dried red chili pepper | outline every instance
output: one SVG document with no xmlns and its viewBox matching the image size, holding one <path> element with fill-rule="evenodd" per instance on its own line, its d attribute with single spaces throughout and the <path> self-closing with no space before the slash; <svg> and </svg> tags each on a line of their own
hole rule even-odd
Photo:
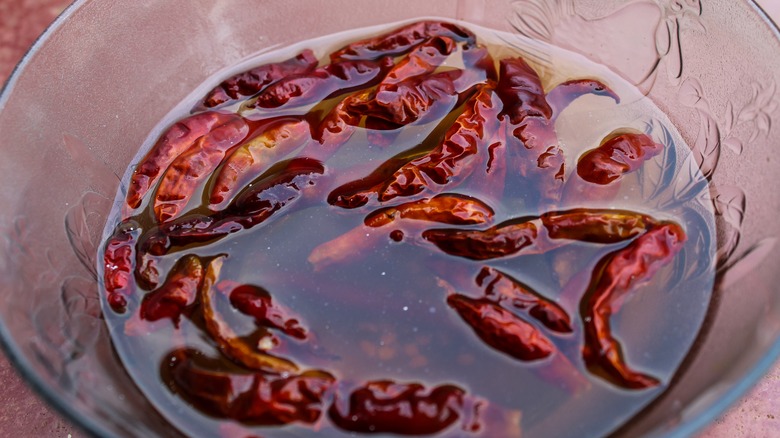
<svg viewBox="0 0 780 438">
<path fill-rule="evenodd" d="M 368 60 L 344 61 L 329 64 L 307 73 L 288 76 L 269 86 L 258 95 L 255 101 L 247 105 L 247 108 L 264 108 L 264 109 L 301 106 L 326 99 L 337 95 L 354 91 L 358 89 L 374 85 L 379 82 L 393 64 L 392 58 L 385 57 L 377 61 Z"/>
<path fill-rule="evenodd" d="M 552 331 L 560 333 L 572 333 L 571 320 L 566 311 L 557 304 L 511 276 L 494 268 L 486 266 L 482 268 L 476 279 L 477 285 L 485 288 L 485 297 L 496 300 L 500 303 L 506 301 L 512 306 L 517 309 L 526 311 L 530 315 Z"/>
<path fill-rule="evenodd" d="M 209 208 L 214 211 L 221 211 L 238 191 L 245 187 L 250 181 L 258 177 L 280 158 L 285 156 L 310 139 L 310 127 L 307 121 L 299 117 L 281 117 L 267 120 L 255 129 L 255 133 L 229 155 L 223 162 L 212 187 L 209 202 Z"/>
<path fill-rule="evenodd" d="M 298 375 L 284 376 L 257 372 L 249 373 L 214 371 L 198 364 L 196 360 L 204 362 L 201 354 L 193 350 L 176 350 L 163 360 L 163 376 L 175 390 L 177 394 L 190 402 L 203 411 L 219 418 L 227 418 L 244 423 L 260 425 L 280 425 L 296 423 L 312 424 L 318 421 L 325 407 L 325 397 L 336 380 L 330 373 L 319 370 L 306 371 Z"/>
<path fill-rule="evenodd" d="M 541 221 L 546 229 L 550 239 L 564 239 L 605 244 L 621 242 L 639 236 L 657 224 L 656 220 L 645 214 L 626 210 L 592 209 L 581 208 L 557 212 L 551 212 L 540 215 Z"/>
<path fill-rule="evenodd" d="M 308 144 L 298 156 L 324 161 L 331 157 L 337 150 L 351 138 L 361 120 L 362 116 L 347 110 L 351 101 L 365 99 L 370 93 L 370 91 L 360 91 L 346 98 L 336 105 L 323 119 L 316 128 L 313 141 Z"/>
<path fill-rule="evenodd" d="M 202 137 L 224 125 L 234 123 L 237 115 L 214 112 L 206 112 L 187 117 L 172 125 L 160 138 L 136 167 L 131 177 L 126 200 L 127 206 L 132 209 L 139 207 L 144 196 L 156 183 L 158 179 L 179 156 L 192 147 Z"/>
<path fill-rule="evenodd" d="M 452 294 L 447 297 L 447 302 L 471 328 L 482 341 L 489 346 L 503 353 L 522 361 L 532 361 L 547 358 L 555 352 L 555 348 L 551 341 L 537 328 L 488 299 L 475 299 L 459 294 Z"/>
<path fill-rule="evenodd" d="M 307 330 L 301 326 L 298 319 L 289 315 L 289 311 L 273 303 L 272 297 L 268 291 L 258 286 L 245 284 L 233 288 L 228 292 L 230 303 L 243 314 L 253 317 L 257 326 L 278 329 L 287 335 L 297 339 L 303 340 L 307 338 Z M 223 285 L 218 285 L 217 288 L 221 290 Z"/>
<path fill-rule="evenodd" d="M 133 274 L 135 267 L 135 260 L 136 256 L 135 249 L 136 241 L 142 231 L 134 221 L 125 220 L 117 226 L 116 230 L 106 243 L 104 254 L 103 269 L 103 286 L 106 292 L 107 303 L 114 312 L 121 313 L 126 312 L 127 300 L 134 292 L 135 286 L 133 279 Z"/>
<path fill-rule="evenodd" d="M 225 80 L 207 94 L 201 106 L 207 108 L 217 107 L 226 103 L 238 101 L 262 91 L 268 85 L 290 75 L 303 74 L 311 71 L 317 66 L 318 61 L 311 50 L 306 49 L 296 56 L 281 62 L 262 65 L 235 75 Z"/>
<path fill-rule="evenodd" d="M 178 329 L 182 313 L 195 302 L 204 277 L 204 271 L 203 266 L 199 258 L 193 255 L 188 255 L 178 261 L 171 271 L 163 285 L 159 288 L 145 295 L 142 301 L 139 314 L 141 319 L 152 322 L 165 318 L 171 319 L 174 324 Z"/>
<path fill-rule="evenodd" d="M 421 383 L 399 383 L 389 380 L 379 380 L 369 382 L 353 390 L 345 407 L 339 407 L 339 400 L 335 401 L 328 410 L 329 419 L 338 427 L 349 432 L 366 433 L 389 433 L 405 435 L 427 435 L 441 432 L 452 426 L 461 417 L 464 407 L 465 390 L 452 385 L 441 385 L 428 390 Z"/>
<path fill-rule="evenodd" d="M 377 210 L 368 215 L 364 221 L 365 225 L 374 228 L 387 225 L 398 219 L 407 219 L 458 225 L 468 225 L 483 224 L 489 222 L 494 215 L 493 209 L 478 199 L 463 195 L 451 194 L 441 194 L 431 198 L 427 198 Z"/>
<path fill-rule="evenodd" d="M 633 133 L 613 133 L 602 141 L 600 146 L 587 152 L 580 157 L 577 164 L 577 175 L 585 181 L 595 184 L 605 185 L 619 180 L 624 174 L 635 171 L 646 161 L 663 151 L 663 145 L 655 142 L 652 138 L 645 134 Z"/>
<path fill-rule="evenodd" d="M 580 311 L 583 322 L 585 336 L 583 350 L 583 357 L 588 368 L 595 374 L 621 387 L 632 389 L 641 389 L 657 386 L 660 382 L 655 378 L 632 370 L 625 362 L 620 344 L 611 333 L 609 317 L 618 310 L 623 298 L 641 285 L 649 282 L 658 270 L 670 263 L 683 246 L 686 239 L 685 233 L 679 225 L 672 223 L 664 223 L 634 240 L 630 245 L 603 258 L 595 270 L 589 287 L 580 304 Z"/>
<path fill-rule="evenodd" d="M 456 44 L 452 39 L 445 37 L 434 37 L 427 40 L 416 47 L 403 59 L 391 69 L 378 85 L 378 89 L 381 90 L 415 76 L 427 75 L 434 72 L 446 59 L 450 55 L 456 50 Z"/>
<path fill-rule="evenodd" d="M 445 253 L 455 256 L 476 260 L 486 260 L 523 254 L 534 254 L 546 251 L 545 241 L 539 238 L 540 233 L 539 226 L 536 222 L 530 219 L 519 219 L 518 222 L 503 223 L 485 230 L 439 229 L 426 230 L 422 234 L 423 239 L 432 243 Z"/>
<path fill-rule="evenodd" d="M 197 140 L 192 147 L 175 159 L 163 176 L 155 195 L 154 204 L 155 216 L 160 223 L 164 223 L 179 216 L 199 185 L 208 177 L 223 159 L 227 151 L 241 142 L 249 132 L 249 126 L 241 116 L 233 115 L 230 120 L 215 128 Z"/>
<path fill-rule="evenodd" d="M 206 330 L 223 354 L 237 363 L 251 369 L 275 372 L 298 372 L 298 366 L 292 361 L 268 353 L 266 349 L 261 349 L 261 342 L 254 348 L 235 334 L 231 327 L 227 324 L 214 306 L 213 299 L 216 289 L 214 285 L 218 279 L 223 262 L 223 258 L 216 258 L 210 262 L 203 279 L 200 296 L 201 306 Z M 269 347 L 276 347 L 276 339 L 268 333 L 265 338 Z"/>
<path fill-rule="evenodd" d="M 341 60 L 372 59 L 377 59 L 383 56 L 396 56 L 404 54 L 425 41 L 434 37 L 447 37 L 460 42 L 462 41 L 473 42 L 476 38 L 472 32 L 456 24 L 438 21 L 423 21 L 409 24 L 379 36 L 351 43 L 330 55 L 331 62 L 337 62 Z"/>
</svg>

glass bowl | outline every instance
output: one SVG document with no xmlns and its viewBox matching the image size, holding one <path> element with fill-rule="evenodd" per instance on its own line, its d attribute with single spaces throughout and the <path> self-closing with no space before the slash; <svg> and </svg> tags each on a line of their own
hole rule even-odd
<svg viewBox="0 0 780 438">
<path fill-rule="evenodd" d="M 777 238 L 780 233 L 777 158 L 772 148 L 780 139 L 774 120 L 778 111 L 777 83 L 780 78 L 780 42 L 776 28 L 751 0 L 486 0 L 376 1 L 368 2 L 295 0 L 257 5 L 199 0 L 120 2 L 82 0 L 69 7 L 26 56 L 0 95 L 0 166 L 2 250 L 0 265 L 3 275 L 0 336 L 10 358 L 26 379 L 53 405 L 91 433 L 101 436 L 176 436 L 181 434 L 158 414 L 131 381 L 112 348 L 103 319 L 98 294 L 96 256 L 121 175 L 156 124 L 190 92 L 219 71 L 259 52 L 325 34 L 419 17 L 439 16 L 512 32 L 520 38 L 539 39 L 583 55 L 612 69 L 648 95 L 669 117 L 692 150 L 691 160 L 710 181 L 708 202 L 713 204 L 718 226 L 717 283 L 704 326 L 694 346 L 664 393 L 634 418 L 614 431 L 615 436 L 687 436 L 712 420 L 760 378 L 780 354 L 780 300 L 775 291 L 780 280 Z"/>
</svg>

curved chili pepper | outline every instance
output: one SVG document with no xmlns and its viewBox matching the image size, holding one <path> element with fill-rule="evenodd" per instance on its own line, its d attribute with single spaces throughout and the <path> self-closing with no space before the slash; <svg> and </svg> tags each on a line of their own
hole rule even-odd
<svg viewBox="0 0 780 438">
<path fill-rule="evenodd" d="M 245 284 L 232 288 L 228 293 L 230 302 L 232 306 L 244 314 L 253 317 L 257 326 L 280 330 L 287 335 L 294 338 L 302 340 L 307 339 L 307 330 L 301 326 L 297 318 L 290 317 L 288 311 L 273 303 L 272 298 L 269 292 L 258 286 Z M 219 284 L 217 289 L 221 289 Z"/>
<path fill-rule="evenodd" d="M 345 409 L 338 406 L 337 399 L 328 410 L 329 419 L 338 427 L 346 431 L 361 433 L 390 433 L 404 435 L 426 435 L 438 433 L 452 426 L 461 417 L 464 407 L 465 391 L 457 386 L 449 385 L 441 385 L 428 390 L 422 384 L 416 383 L 401 384 L 390 380 L 370 381 L 351 392 Z"/>
<path fill-rule="evenodd" d="M 485 296 L 499 302 L 508 301 L 514 308 L 525 311 L 530 315 L 552 331 L 560 333 L 572 333 L 571 319 L 564 309 L 554 302 L 548 299 L 513 277 L 496 269 L 487 266 L 482 268 L 476 279 L 477 285 L 485 288 Z"/>
<path fill-rule="evenodd" d="M 300 106 L 319 101 L 341 94 L 354 91 L 358 89 L 374 85 L 381 80 L 383 76 L 393 65 L 393 60 L 389 57 L 385 57 L 377 61 L 367 60 L 343 61 L 326 65 L 307 73 L 289 76 L 276 82 L 269 86 L 258 95 L 255 101 L 248 105 L 247 108 L 265 108 L 263 109 Z"/>
<path fill-rule="evenodd" d="M 663 145 L 655 142 L 652 138 L 645 134 L 633 133 L 613 133 L 602 141 L 600 146 L 587 152 L 580 157 L 577 164 L 577 175 L 584 180 L 593 184 L 606 185 L 619 180 L 624 174 L 635 171 L 646 161 L 663 151 Z"/>
<path fill-rule="evenodd" d="M 299 156 L 324 161 L 331 157 L 337 150 L 351 138 L 361 120 L 362 116 L 348 110 L 351 101 L 365 99 L 370 95 L 370 91 L 360 91 L 348 97 L 340 102 L 332 109 L 327 114 L 315 129 L 314 140 L 306 145 Z"/>
<path fill-rule="evenodd" d="M 555 352 L 555 348 L 551 341 L 535 327 L 492 301 L 488 299 L 475 299 L 459 294 L 452 294 L 447 297 L 447 302 L 471 328 L 478 337 L 487 345 L 503 353 L 522 361 L 532 361 L 547 358 Z"/>
<path fill-rule="evenodd" d="M 377 59 L 383 56 L 396 56 L 404 54 L 425 41 L 433 37 L 447 37 L 460 42 L 463 41 L 472 42 L 477 38 L 471 31 L 455 24 L 439 21 L 421 21 L 406 25 L 387 33 L 374 37 L 351 43 L 330 55 L 331 62 L 337 62 L 341 60 Z"/>
<path fill-rule="evenodd" d="M 487 260 L 521 254 L 534 254 L 546 251 L 544 239 L 539 239 L 540 233 L 539 226 L 535 221 L 528 219 L 519 219 L 517 223 L 505 223 L 483 230 L 441 229 L 433 229 L 424 231 L 421 236 L 427 241 L 432 243 L 447 254 L 474 260 Z"/>
<path fill-rule="evenodd" d="M 237 336 L 217 311 L 213 303 L 213 297 L 215 293 L 215 284 L 219 276 L 223 261 L 222 258 L 216 258 L 208 265 L 200 291 L 200 299 L 202 307 L 202 312 L 207 332 L 216 343 L 221 352 L 234 361 L 251 369 L 275 372 L 298 372 L 298 366 L 290 360 L 275 356 L 258 347 L 254 348 Z"/>
<path fill-rule="evenodd" d="M 180 318 L 182 313 L 195 302 L 204 277 L 204 271 L 203 266 L 199 258 L 193 255 L 188 255 L 177 262 L 161 287 L 145 295 L 142 301 L 140 309 L 140 319 L 152 322 L 165 318 L 171 319 L 176 327 L 179 327 Z"/>
<path fill-rule="evenodd" d="M 214 112 L 206 112 L 187 117 L 172 125 L 160 138 L 136 167 L 132 174 L 126 199 L 127 206 L 132 209 L 137 208 L 148 191 L 154 186 L 161 175 L 178 157 L 193 146 L 197 140 L 211 132 L 227 124 L 231 124 L 237 119 L 237 115 Z"/>
<path fill-rule="evenodd" d="M 125 220 L 117 226 L 116 230 L 106 243 L 104 254 L 103 269 L 103 286 L 107 295 L 106 299 L 109 306 L 114 312 L 121 313 L 126 312 L 127 300 L 134 292 L 135 287 L 133 279 L 136 254 L 135 245 L 141 231 L 136 222 Z"/>
<path fill-rule="evenodd" d="M 398 219 L 407 219 L 443 223 L 455 225 L 472 225 L 488 223 L 494 215 L 493 209 L 478 199 L 463 195 L 451 194 L 441 194 L 431 198 L 427 198 L 377 210 L 368 215 L 364 221 L 365 225 L 374 228 L 387 225 Z"/>
<path fill-rule="evenodd" d="M 258 134 L 250 138 L 237 148 L 224 160 L 213 184 L 209 201 L 209 208 L 214 211 L 222 210 L 237 192 L 252 180 L 258 177 L 278 159 L 288 154 L 309 138 L 310 128 L 307 121 L 298 117 L 285 117 L 268 120 L 255 130 Z"/>
<path fill-rule="evenodd" d="M 199 409 L 218 418 L 227 418 L 246 423 L 261 425 L 281 425 L 295 423 L 313 424 L 319 419 L 325 407 L 325 397 L 336 380 L 330 373 L 319 370 L 313 370 L 290 376 L 281 376 L 259 372 L 245 373 L 209 370 L 195 362 L 203 355 L 194 350 L 176 350 L 163 360 L 163 375 L 178 395 L 192 403 Z"/>
<path fill-rule="evenodd" d="M 628 246 L 603 258 L 595 270 L 589 287 L 580 304 L 580 311 L 583 322 L 585 338 L 583 349 L 583 357 L 587 366 L 593 373 L 614 384 L 627 389 L 641 389 L 657 386 L 660 382 L 655 378 L 632 370 L 625 362 L 620 344 L 611 333 L 609 317 L 618 310 L 624 296 L 630 293 L 641 285 L 649 282 L 658 270 L 670 263 L 683 246 L 686 239 L 685 233 L 679 225 L 672 223 L 664 223 L 639 237 Z"/>
<path fill-rule="evenodd" d="M 579 208 L 565 211 L 544 213 L 540 218 L 546 230 L 550 239 L 565 239 L 586 242 L 606 244 L 621 242 L 641 235 L 658 223 L 655 219 L 645 214 L 626 210 L 596 209 Z"/>
<path fill-rule="evenodd" d="M 154 204 L 155 216 L 160 223 L 165 223 L 179 216 L 182 210 L 187 204 L 198 186 L 208 178 L 213 171 L 220 163 L 228 150 L 241 142 L 249 132 L 249 126 L 241 116 L 233 115 L 232 119 L 217 127 L 196 141 L 191 148 L 175 159 L 163 176 L 155 195 Z"/>
<path fill-rule="evenodd" d="M 288 76 L 307 73 L 314 69 L 319 62 L 311 50 L 306 49 L 296 56 L 281 62 L 266 64 L 235 75 L 225 80 L 207 94 L 200 106 L 207 108 L 217 107 L 226 103 L 238 101 L 262 91 L 268 85 Z"/>
</svg>

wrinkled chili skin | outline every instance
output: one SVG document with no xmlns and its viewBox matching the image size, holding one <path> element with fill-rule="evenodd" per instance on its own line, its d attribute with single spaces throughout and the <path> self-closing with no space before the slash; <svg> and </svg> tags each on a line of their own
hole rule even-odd
<svg viewBox="0 0 780 438">
<path fill-rule="evenodd" d="M 464 321 L 485 344 L 503 353 L 521 361 L 533 361 L 547 358 L 555 352 L 555 348 L 551 341 L 537 328 L 492 301 L 488 299 L 475 299 L 459 294 L 452 294 L 447 297 L 447 304 L 457 312 Z"/>
<path fill-rule="evenodd" d="M 513 277 L 492 267 L 484 266 L 478 275 L 476 281 L 478 286 L 484 287 L 485 297 L 496 300 L 500 303 L 507 300 L 510 305 L 517 309 L 526 311 L 528 315 L 540 322 L 551 331 L 564 334 L 573 332 L 571 324 L 571 319 L 564 309 L 554 302 L 548 299 Z"/>
<path fill-rule="evenodd" d="M 612 335 L 610 325 L 610 316 L 618 311 L 623 298 L 641 285 L 651 280 L 658 270 L 670 263 L 683 246 L 686 240 L 685 232 L 679 225 L 672 223 L 664 223 L 642 235 L 626 247 L 604 257 L 595 270 L 591 283 L 580 304 L 580 311 L 583 322 L 584 333 L 583 358 L 591 372 L 620 387 L 635 390 L 650 388 L 661 384 L 656 378 L 635 371 L 625 362 L 620 344 Z"/>
<path fill-rule="evenodd" d="M 577 175 L 584 180 L 593 184 L 606 185 L 618 180 L 625 174 L 635 171 L 640 168 L 643 163 L 662 152 L 664 146 L 658 143 L 646 134 L 625 133 L 607 137 L 600 146 L 583 154 L 577 164 Z"/>
<path fill-rule="evenodd" d="M 204 273 L 203 265 L 198 257 L 190 255 L 179 260 L 171 271 L 163 285 L 159 288 L 145 295 L 141 303 L 140 314 L 141 319 L 152 322 L 165 318 L 171 319 L 174 324 L 178 329 L 181 316 L 187 308 L 195 303 L 199 289 L 202 285 Z"/>
<path fill-rule="evenodd" d="M 196 364 L 194 359 L 198 354 L 192 350 L 179 350 L 171 354 L 163 363 L 163 374 L 175 393 L 209 415 L 255 425 L 282 425 L 294 423 L 313 424 L 319 419 L 326 406 L 326 396 L 336 379 L 325 371 L 313 370 L 286 377 L 264 372 L 242 373 L 210 370 Z"/>
<path fill-rule="evenodd" d="M 212 108 L 244 99 L 261 91 L 268 85 L 288 76 L 308 73 L 317 66 L 318 61 L 311 49 L 306 49 L 296 56 L 281 62 L 266 64 L 235 75 L 225 80 L 207 94 L 200 106 L 207 108 Z"/>
<path fill-rule="evenodd" d="M 253 317 L 256 325 L 263 327 L 275 328 L 280 330 L 287 335 L 297 339 L 304 340 L 307 338 L 307 330 L 301 326 L 299 321 L 287 314 L 287 311 L 274 304 L 270 293 L 266 290 L 258 286 L 245 284 L 232 288 L 228 293 L 230 302 L 233 307 L 244 314 Z"/>
<path fill-rule="evenodd" d="M 488 223 L 494 215 L 492 208 L 477 199 L 463 195 L 449 194 L 444 194 L 429 198 L 424 198 L 420 200 L 409 202 L 392 207 L 381 208 L 368 215 L 364 220 L 365 225 L 371 227 L 379 227 L 387 225 L 398 219 L 420 220 L 455 225 L 474 225 Z"/>
<path fill-rule="evenodd" d="M 641 213 L 624 210 L 594 209 L 579 208 L 565 211 L 544 213 L 540 217 L 550 239 L 566 239 L 584 242 L 607 244 L 621 242 L 639 236 L 657 224 L 656 220 L 649 216 Z"/>
<path fill-rule="evenodd" d="M 127 305 L 127 300 L 135 291 L 134 276 L 136 253 L 136 241 L 142 232 L 134 221 L 126 220 L 117 226 L 115 233 L 108 240 L 105 247 L 103 265 L 103 286 L 107 294 L 106 298 L 110 308 L 117 313 L 125 313 Z"/>
<path fill-rule="evenodd" d="M 358 89 L 374 85 L 379 82 L 393 64 L 392 58 L 386 57 L 376 61 L 367 60 L 345 61 L 331 64 L 318 68 L 311 72 L 302 74 L 289 76 L 269 86 L 258 95 L 255 101 L 246 108 L 261 108 L 266 109 L 295 107 L 321 101 L 333 96 L 354 91 Z"/>
<path fill-rule="evenodd" d="M 537 244 L 539 232 L 536 222 L 531 221 L 520 221 L 519 223 L 501 224 L 486 230 L 438 229 L 425 230 L 422 234 L 423 239 L 432 243 L 447 254 L 474 260 L 488 260 L 528 253 L 537 253 L 541 251 Z"/>
<path fill-rule="evenodd" d="M 370 434 L 387 433 L 403 435 L 428 435 L 442 432 L 454 424 L 461 417 L 464 404 L 465 391 L 453 385 L 441 385 L 428 390 L 420 383 L 399 383 L 389 380 L 369 381 L 350 393 L 345 411 L 338 406 L 338 400 L 334 402 L 328 410 L 329 419 L 338 427 L 345 431 Z"/>
<path fill-rule="evenodd" d="M 377 88 L 381 90 L 398 83 L 411 77 L 429 74 L 434 72 L 436 68 L 442 64 L 447 57 L 455 51 L 456 45 L 452 39 L 445 37 L 434 37 L 424 42 L 418 46 L 406 57 L 393 67 L 381 81 Z"/>
<path fill-rule="evenodd" d="M 377 59 L 383 56 L 396 56 L 401 55 L 411 50 L 418 45 L 433 37 L 447 37 L 459 42 L 474 42 L 476 37 L 471 31 L 455 24 L 438 21 L 423 21 L 409 24 L 384 34 L 352 43 L 329 55 L 332 63 L 344 60 Z"/>
</svg>

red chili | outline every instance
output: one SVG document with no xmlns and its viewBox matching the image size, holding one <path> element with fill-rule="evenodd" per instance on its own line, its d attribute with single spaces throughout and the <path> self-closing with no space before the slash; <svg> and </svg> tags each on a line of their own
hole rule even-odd
<svg viewBox="0 0 780 438">
<path fill-rule="evenodd" d="M 337 62 L 344 59 L 377 59 L 383 56 L 397 56 L 405 53 L 432 37 L 447 37 L 457 41 L 473 42 L 476 36 L 469 30 L 452 23 L 437 21 L 422 21 L 409 24 L 379 36 L 358 41 L 350 44 L 330 55 L 331 62 Z"/>
<path fill-rule="evenodd" d="M 485 288 L 485 297 L 496 300 L 500 303 L 506 301 L 516 309 L 527 311 L 528 315 L 539 321 L 546 327 L 552 331 L 560 333 L 572 333 L 570 316 L 558 304 L 543 296 L 525 284 L 505 273 L 491 267 L 485 266 L 480 272 L 477 278 L 477 285 Z"/>
<path fill-rule="evenodd" d="M 194 145 L 196 141 L 210 132 L 235 121 L 237 116 L 233 114 L 227 114 L 215 112 L 206 112 L 193 115 L 181 120 L 170 127 L 160 138 L 136 167 L 131 177 L 126 200 L 127 206 L 132 209 L 139 207 L 143 198 L 150 189 L 154 187 L 158 179 L 174 160 Z"/>
<path fill-rule="evenodd" d="M 401 61 L 391 69 L 380 83 L 377 89 L 381 90 L 415 76 L 420 76 L 432 73 L 456 50 L 456 44 L 452 39 L 445 37 L 434 37 L 421 44 L 411 51 L 408 56 Z"/>
<path fill-rule="evenodd" d="M 582 208 L 564 211 L 541 214 L 541 221 L 546 229 L 550 239 L 562 239 L 605 244 L 615 243 L 631 239 L 645 233 L 649 229 L 657 224 L 656 220 L 649 216 L 638 212 L 623 210 L 597 209 L 589 209 Z"/>
<path fill-rule="evenodd" d="M 589 287 L 580 304 L 580 311 L 583 322 L 585 336 L 583 350 L 583 357 L 588 368 L 595 374 L 618 386 L 630 389 L 641 389 L 657 386 L 660 382 L 655 378 L 633 370 L 625 363 L 621 346 L 611 333 L 609 317 L 618 310 L 623 297 L 651 280 L 658 270 L 670 263 L 683 246 L 686 239 L 685 233 L 679 225 L 672 223 L 664 223 L 634 240 L 630 245 L 603 258 L 595 270 Z"/>
<path fill-rule="evenodd" d="M 154 205 L 155 216 L 160 223 L 165 223 L 179 216 L 200 184 L 206 180 L 223 159 L 228 150 L 240 143 L 249 134 L 249 126 L 241 116 L 233 115 L 231 119 L 208 133 L 196 141 L 191 148 L 176 158 L 165 173 L 155 194 Z"/>
<path fill-rule="evenodd" d="M 424 231 L 421 236 L 427 241 L 432 243 L 447 254 L 474 260 L 487 260 L 523 254 L 534 254 L 546 251 L 545 247 L 539 245 L 539 235 L 539 227 L 535 221 L 525 221 L 517 223 L 505 223 L 483 230 L 441 229 L 433 229 Z"/>
<path fill-rule="evenodd" d="M 368 215 L 364 221 L 365 225 L 372 227 L 379 227 L 387 225 L 398 219 L 407 219 L 443 223 L 454 225 L 468 225 L 483 224 L 489 222 L 494 215 L 493 209 L 478 199 L 463 195 L 451 194 L 442 194 L 431 198 L 427 198 L 377 210 Z"/>
<path fill-rule="evenodd" d="M 352 391 L 345 407 L 339 407 L 339 400 L 335 401 L 328 410 L 329 419 L 338 427 L 346 431 L 361 433 L 387 433 L 405 435 L 428 435 L 442 432 L 454 424 L 461 417 L 464 406 L 465 390 L 452 385 L 441 385 L 428 390 L 421 383 L 399 383 L 389 380 L 369 381 Z"/>
<path fill-rule="evenodd" d="M 289 311 L 273 303 L 271 295 L 268 291 L 258 286 L 245 284 L 232 288 L 228 293 L 231 304 L 243 314 L 253 317 L 257 326 L 278 329 L 287 335 L 300 340 L 307 339 L 307 330 L 301 326 L 297 318 L 290 316 Z"/>
<path fill-rule="evenodd" d="M 308 73 L 289 76 L 271 85 L 258 95 L 255 101 L 246 108 L 265 108 L 263 109 L 300 106 L 319 101 L 338 95 L 376 84 L 390 68 L 393 64 L 392 58 L 386 57 L 378 61 L 364 60 L 339 62 L 326 65 Z"/>
<path fill-rule="evenodd" d="M 215 371 L 197 363 L 195 359 L 203 355 L 193 350 L 177 350 L 164 360 L 163 376 L 175 390 L 178 395 L 209 415 L 257 425 L 280 425 L 296 423 L 312 424 L 318 421 L 325 407 L 325 397 L 336 380 L 332 375 L 324 371 L 314 370 L 287 377 L 262 372 L 246 373 Z"/>
<path fill-rule="evenodd" d="M 155 321 L 165 318 L 171 319 L 176 327 L 178 327 L 182 313 L 195 302 L 204 277 L 203 265 L 198 257 L 192 255 L 188 255 L 177 262 L 160 288 L 145 295 L 141 303 L 140 314 L 141 319 L 148 321 Z"/>
<path fill-rule="evenodd" d="M 455 310 L 485 344 L 503 353 L 522 361 L 532 361 L 547 358 L 555 352 L 555 347 L 549 339 L 538 329 L 524 320 L 498 305 L 494 301 L 487 299 L 475 299 L 459 294 L 452 294 L 447 297 L 447 304 Z"/>
<path fill-rule="evenodd" d="M 115 232 L 107 241 L 104 254 L 103 271 L 104 288 L 107 294 L 106 299 L 113 312 L 122 313 L 126 312 L 127 300 L 135 291 L 135 285 L 133 279 L 133 274 L 135 267 L 135 247 L 140 231 L 136 222 L 126 221 L 120 223 Z"/>
<path fill-rule="evenodd" d="M 643 163 L 663 151 L 663 145 L 655 142 L 652 138 L 645 134 L 629 133 L 613 133 L 602 141 L 600 146 L 585 153 L 579 160 L 577 164 L 577 175 L 584 180 L 591 183 L 602 185 L 606 185 L 619 180 L 624 174 L 632 172 L 640 168 Z"/>
<path fill-rule="evenodd" d="M 261 91 L 270 84 L 290 75 L 303 74 L 311 71 L 317 66 L 318 61 L 311 50 L 307 49 L 296 56 L 282 62 L 266 64 L 235 75 L 227 79 L 208 93 L 202 103 L 202 107 L 211 108 L 219 106 L 226 103 L 244 99 Z"/>
</svg>

